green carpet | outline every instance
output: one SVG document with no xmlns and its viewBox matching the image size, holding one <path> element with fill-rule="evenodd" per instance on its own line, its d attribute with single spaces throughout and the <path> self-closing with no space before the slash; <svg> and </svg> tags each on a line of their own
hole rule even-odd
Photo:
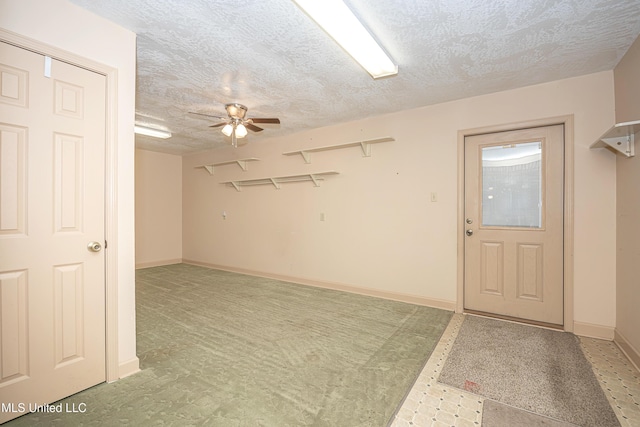
<svg viewBox="0 0 640 427">
<path fill-rule="evenodd" d="M 111 384 L 103 384 L 64 400 L 70 404 L 85 403 L 87 411 L 82 414 L 30 414 L 8 425 L 113 425 L 118 424 L 143 425 L 295 426 L 383 426 L 388 424 L 417 377 L 453 314 L 448 311 L 181 264 L 138 270 L 136 279 L 137 339 L 142 372 Z"/>
</svg>

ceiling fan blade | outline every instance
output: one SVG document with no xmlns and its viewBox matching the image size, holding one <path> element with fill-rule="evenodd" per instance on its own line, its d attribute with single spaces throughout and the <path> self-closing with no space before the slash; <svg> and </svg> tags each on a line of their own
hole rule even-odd
<svg viewBox="0 0 640 427">
<path fill-rule="evenodd" d="M 258 132 L 263 131 L 263 128 L 261 128 L 252 124 L 248 123 L 244 126 L 246 126 L 246 128 L 254 132 Z"/>
<path fill-rule="evenodd" d="M 210 118 L 215 118 L 223 120 L 225 120 L 228 118 L 226 117 L 220 116 L 207 114 L 195 112 L 187 112 L 190 114 L 195 115 L 202 116 Z"/>
<path fill-rule="evenodd" d="M 280 120 L 277 118 L 251 118 L 250 120 L 254 123 L 258 123 L 275 124 L 280 124 Z"/>
<path fill-rule="evenodd" d="M 226 122 L 223 122 L 216 124 L 208 126 L 211 128 L 214 128 L 226 125 L 228 123 Z"/>
</svg>

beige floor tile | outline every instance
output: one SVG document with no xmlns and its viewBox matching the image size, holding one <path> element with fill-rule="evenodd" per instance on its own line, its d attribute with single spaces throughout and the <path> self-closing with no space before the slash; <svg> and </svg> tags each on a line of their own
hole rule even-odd
<svg viewBox="0 0 640 427">
<path fill-rule="evenodd" d="M 613 342 L 582 337 L 580 340 L 586 357 L 591 362 L 593 370 L 622 426 L 627 427 L 635 427 L 640 426 L 640 373 Z"/>
<path fill-rule="evenodd" d="M 429 359 L 403 407 L 392 424 L 393 427 L 453 427 L 476 427 L 481 426 L 483 397 L 448 387 L 436 382 L 438 377 L 465 316 L 459 314 L 455 314 Z M 610 403 L 620 422 L 622 427 L 640 427 L 640 372 L 629 361 L 613 342 L 581 337 L 580 341 L 583 350 Z"/>
</svg>

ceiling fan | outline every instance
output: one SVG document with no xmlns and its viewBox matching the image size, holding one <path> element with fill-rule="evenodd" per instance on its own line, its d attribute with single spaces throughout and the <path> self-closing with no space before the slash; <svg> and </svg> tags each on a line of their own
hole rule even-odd
<svg viewBox="0 0 640 427">
<path fill-rule="evenodd" d="M 253 123 L 276 124 L 280 124 L 279 118 L 250 118 L 246 117 L 247 107 L 238 103 L 230 103 L 225 106 L 228 117 L 219 116 L 195 112 L 188 112 L 192 114 L 221 120 L 222 122 L 209 126 L 213 128 L 223 126 L 222 133 L 227 136 L 231 137 L 232 147 L 238 147 L 237 140 L 245 137 L 248 129 L 254 132 L 259 132 L 264 129 L 257 126 Z"/>
</svg>

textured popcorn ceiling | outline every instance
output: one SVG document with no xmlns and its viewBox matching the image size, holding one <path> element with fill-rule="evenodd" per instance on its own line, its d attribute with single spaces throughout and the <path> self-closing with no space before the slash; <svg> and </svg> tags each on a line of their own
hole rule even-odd
<svg viewBox="0 0 640 427">
<path fill-rule="evenodd" d="M 280 117 L 282 125 L 264 125 L 265 132 L 248 135 L 248 143 L 271 137 L 411 108 L 606 70 L 613 69 L 640 32 L 640 0 L 346 0 L 348 4 L 399 65 L 399 75 L 375 81 L 290 0 L 255 0 L 235 1 L 213 0 L 70 0 L 75 3 L 138 34 L 137 121 L 164 126 L 173 131 L 173 137 L 165 140 L 136 136 L 138 148 L 179 154 L 223 146 L 230 142 L 218 129 L 208 129 L 209 121 L 187 115 L 188 110 L 221 115 L 227 102 L 240 102 L 249 108 L 248 117 Z"/>
</svg>

